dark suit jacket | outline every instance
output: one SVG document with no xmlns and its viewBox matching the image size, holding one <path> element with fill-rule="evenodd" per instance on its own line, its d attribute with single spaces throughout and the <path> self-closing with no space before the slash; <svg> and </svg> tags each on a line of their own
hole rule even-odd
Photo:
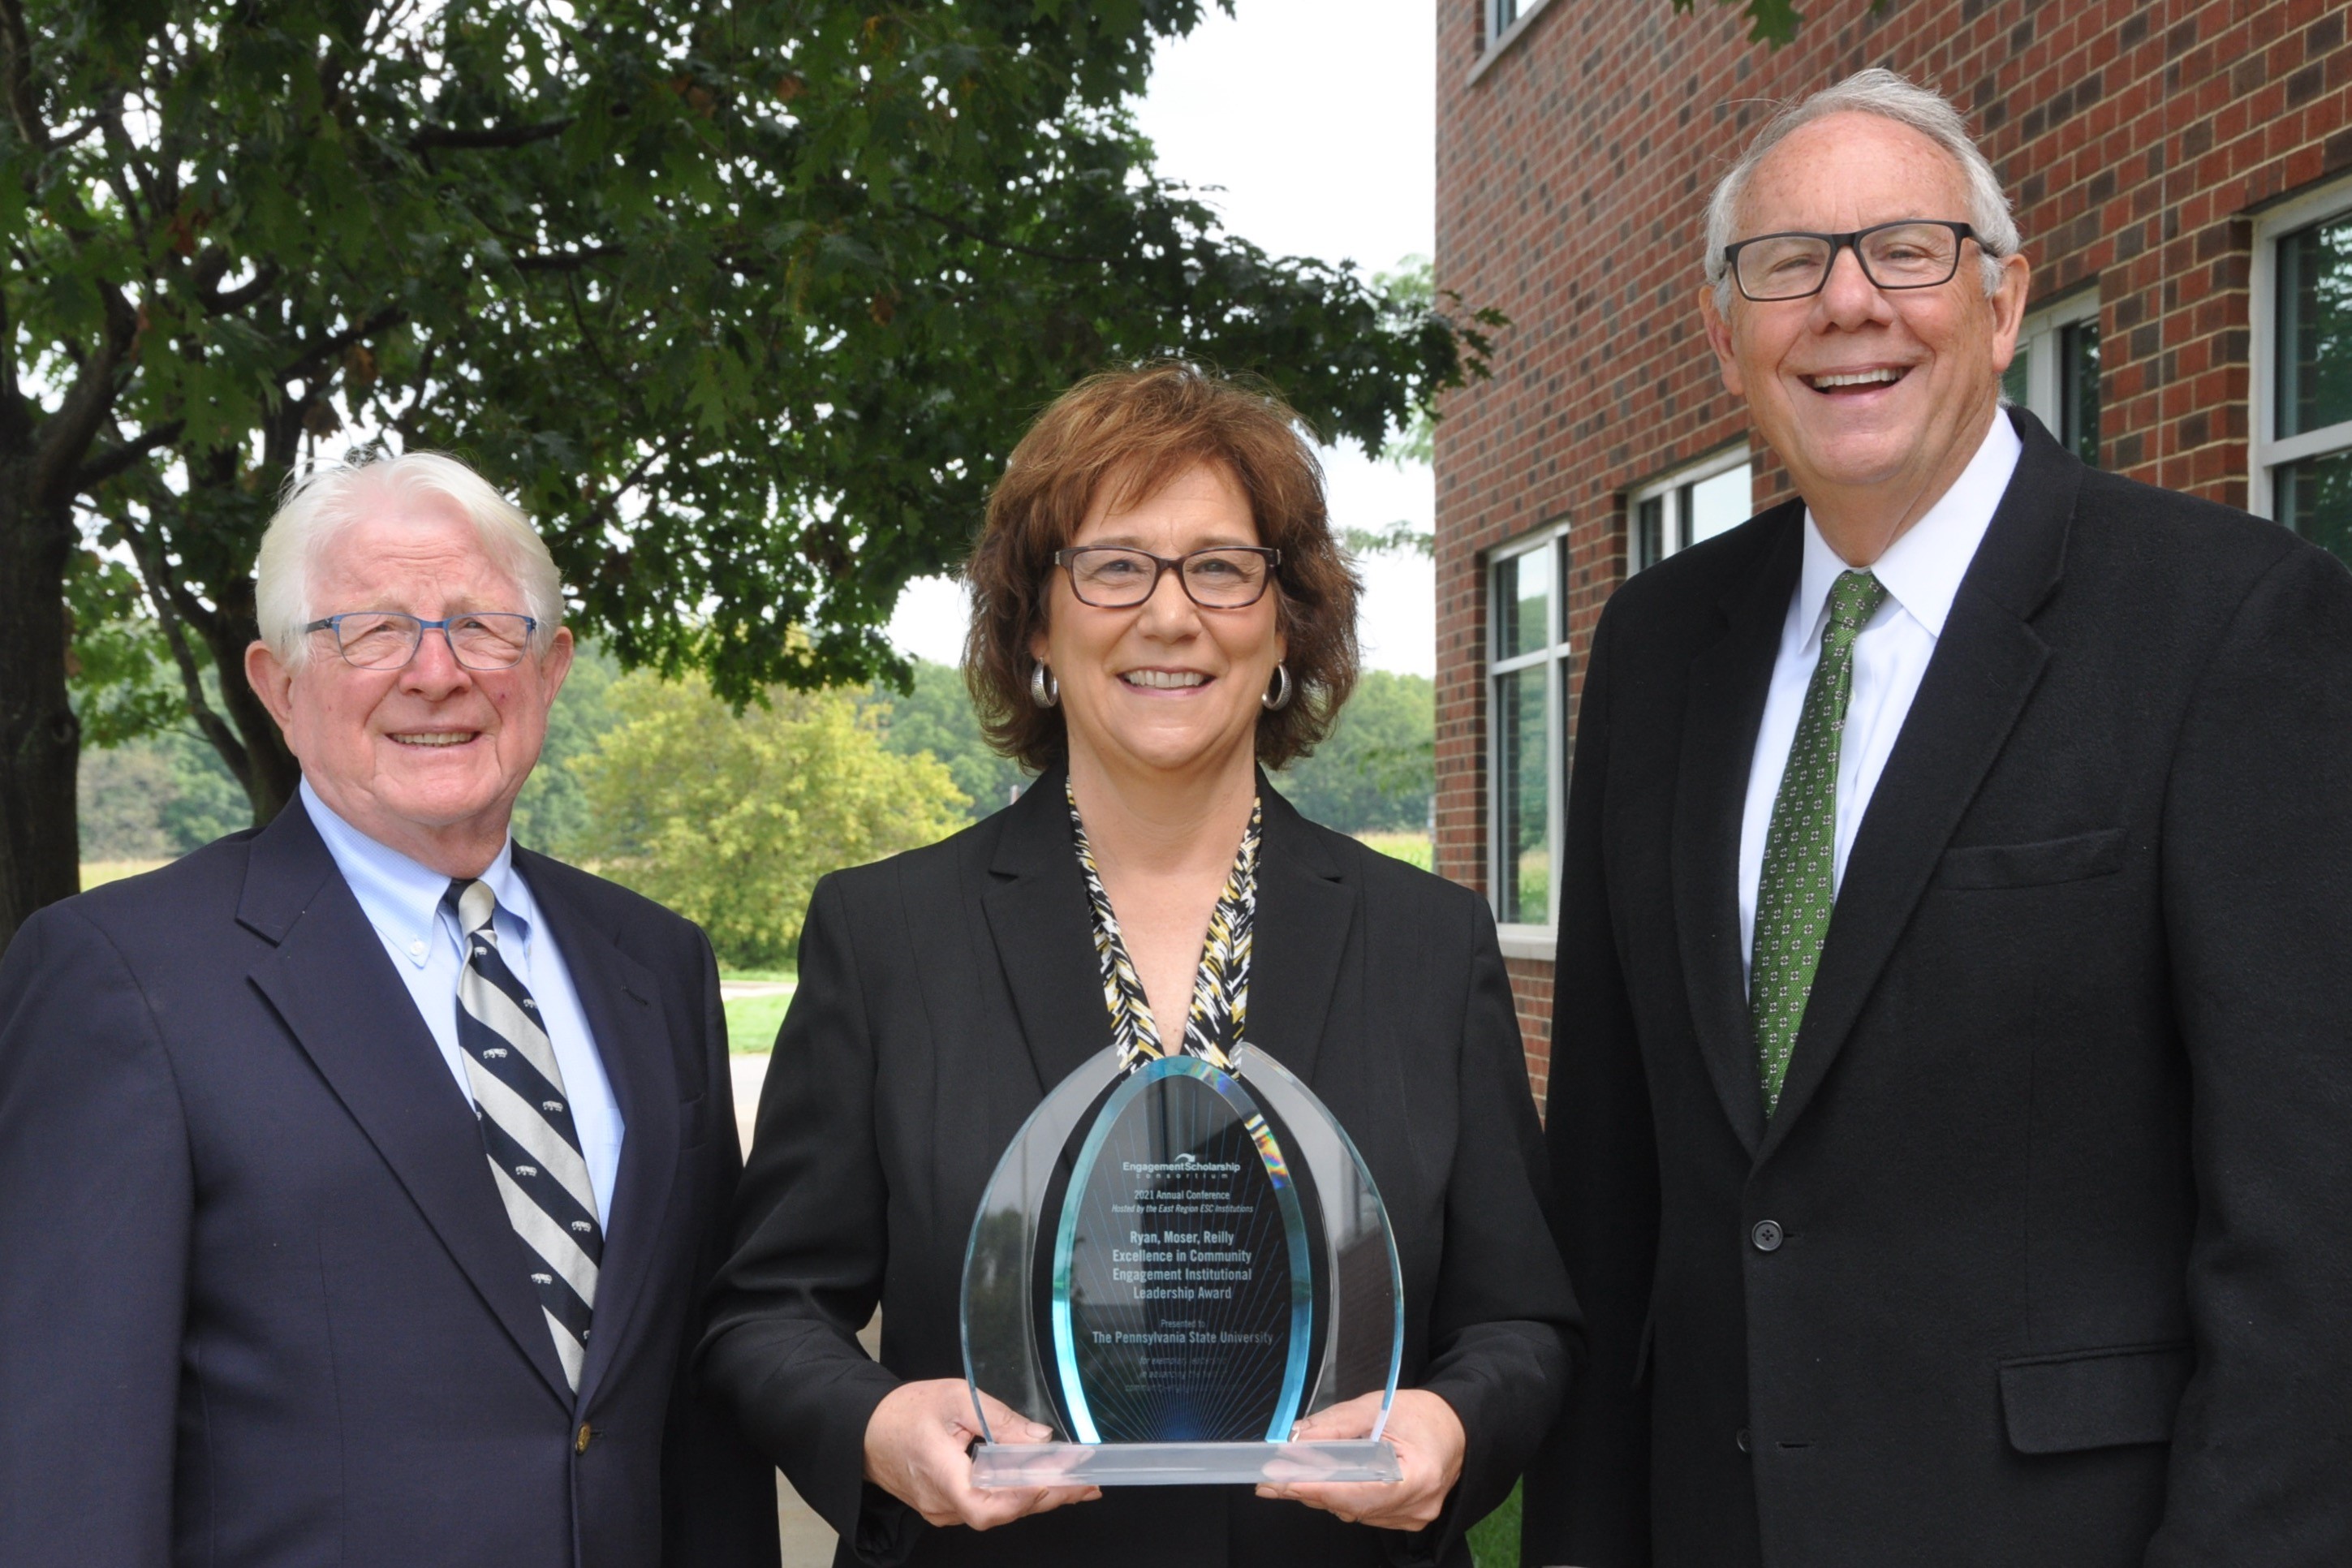
<svg viewBox="0 0 2352 1568">
<path fill-rule="evenodd" d="M 709 950 L 696 928 L 621 889 L 527 851 L 516 858 L 563 952 L 623 1114 L 626 1129 L 582 1388 L 572 1395 L 487 1164 L 474 1115 L 380 942 L 299 802 L 264 830 L 222 840 L 163 870 L 47 908 L 22 927 L 0 968 L 0 1557 L 10 1568 L 378 1563 L 389 1568 L 775 1563 L 773 1476 L 683 1375 L 738 1167 L 721 1009 Z"/>
<path fill-rule="evenodd" d="M 2275 524 L 2086 468 L 2021 414 L 2024 454 L 1964 583 L 1853 846 L 1777 1116 L 1764 1121 L 1741 975 L 1735 869 L 1746 782 L 1777 643 L 1799 571 L 1801 508 L 1792 502 L 1630 580 L 1604 612 L 1588 668 L 1569 815 L 1548 1136 L 1564 1191 L 1562 1244 L 1590 1320 L 1591 1366 L 1528 1489 L 1528 1563 L 1804 1568 L 2352 1563 L 2352 576 Z"/>
<path fill-rule="evenodd" d="M 1467 1566 L 1461 1530 L 1501 1501 L 1555 1412 L 1574 1306 L 1538 1206 L 1543 1157 L 1513 1006 L 1488 914 L 1475 895 L 1308 823 L 1265 786 L 1247 1034 L 1321 1096 L 1358 1144 L 1391 1213 L 1402 1265 L 1406 1319 L 1402 1385 L 1433 1389 L 1451 1402 L 1468 1432 L 1467 1461 L 1447 1517 L 1417 1536 L 1375 1531 L 1238 1489 L 1134 1488 L 987 1532 L 936 1529 L 861 1479 L 864 1432 L 876 1405 L 903 1380 L 962 1376 L 958 1299 L 971 1226 L 995 1164 L 1043 1094 L 1111 1039 L 1060 771 L 1053 771 L 1010 807 L 943 843 L 825 879 L 812 900 L 795 994 L 766 1082 L 739 1211 L 738 1252 L 724 1272 L 703 1359 L 707 1382 L 731 1397 L 746 1429 L 845 1539 L 838 1562 L 1194 1568 L 1378 1563 L 1388 1555 Z M 852 1338 L 880 1304 L 883 1341 L 879 1365 Z"/>
</svg>

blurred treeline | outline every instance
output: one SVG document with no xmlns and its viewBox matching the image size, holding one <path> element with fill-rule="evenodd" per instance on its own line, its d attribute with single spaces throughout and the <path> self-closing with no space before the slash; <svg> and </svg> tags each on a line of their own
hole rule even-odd
<svg viewBox="0 0 2352 1568">
<path fill-rule="evenodd" d="M 1006 805 L 1025 780 L 1021 769 L 988 750 L 957 668 L 917 660 L 909 693 L 875 688 L 804 693 L 775 689 L 738 715 L 698 677 L 667 683 L 649 672 L 623 675 L 606 652 L 585 644 L 552 714 L 541 761 L 516 805 L 515 833 L 520 843 L 597 868 L 703 923 L 726 963 L 756 968 L 790 960 L 808 893 L 823 872 L 934 840 Z M 250 825 L 248 800 L 208 744 L 190 729 L 169 729 L 86 752 L 80 763 L 80 848 L 84 862 L 166 859 Z M 1350 834 L 1425 830 L 1433 783 L 1433 687 L 1426 678 L 1370 671 L 1322 749 L 1278 777 L 1276 784 L 1310 817 Z"/>
</svg>

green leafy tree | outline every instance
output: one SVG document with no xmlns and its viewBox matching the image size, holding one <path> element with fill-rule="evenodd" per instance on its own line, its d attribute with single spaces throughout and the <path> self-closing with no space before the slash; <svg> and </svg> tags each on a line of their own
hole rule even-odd
<svg viewBox="0 0 2352 1568">
<path fill-rule="evenodd" d="M 512 824 L 513 836 L 530 847 L 564 858 L 576 858 L 593 826 L 584 783 L 569 763 L 593 751 L 600 738 L 620 721 L 621 714 L 611 700 L 611 689 L 620 671 L 609 653 L 593 638 L 580 641 L 571 670 L 550 716 L 539 762 L 517 799 Z"/>
<path fill-rule="evenodd" d="M 1434 785 L 1434 684 L 1426 677 L 1378 670 L 1366 670 L 1330 737 L 1310 756 L 1296 763 L 1275 783 L 1307 817 L 1345 833 L 1426 829 Z"/>
<path fill-rule="evenodd" d="M 877 692 L 884 747 L 902 756 L 928 752 L 945 766 L 959 790 L 969 799 L 969 816 L 975 821 L 1008 805 L 1029 776 L 1019 764 L 996 753 L 985 741 L 960 668 L 925 660 L 913 661 L 910 689 L 904 693 Z"/>
<path fill-rule="evenodd" d="M 793 956 L 807 900 L 822 874 L 937 840 L 964 825 L 967 801 L 936 759 L 892 754 L 882 744 L 878 718 L 844 693 L 773 689 L 738 714 L 697 674 L 670 682 L 640 672 L 614 681 L 608 697 L 621 721 L 571 765 L 583 784 L 588 826 L 578 847 L 605 873 L 703 925 L 723 962 L 746 968 L 782 964 Z"/>
<path fill-rule="evenodd" d="M 880 630 L 902 584 L 962 554 L 991 479 L 1033 411 L 1078 375 L 1108 363 L 1178 353 L 1270 377 L 1324 435 L 1376 447 L 1440 391 L 1484 370 L 1486 317 L 1387 293 L 1349 267 L 1273 257 L 1225 235 L 1190 194 L 1160 179 L 1124 106 L 1143 85 L 1155 43 L 1196 26 L 1205 0 L 0 0 L 0 942 L 34 906 L 71 891 L 77 718 L 68 692 L 66 583 L 85 536 L 134 559 L 186 708 L 266 820 L 292 792 L 297 769 L 242 677 L 257 534 L 287 475 L 353 438 L 457 450 L 520 498 L 548 531 L 582 615 L 626 668 L 703 668 L 722 698 L 903 675 Z"/>
</svg>

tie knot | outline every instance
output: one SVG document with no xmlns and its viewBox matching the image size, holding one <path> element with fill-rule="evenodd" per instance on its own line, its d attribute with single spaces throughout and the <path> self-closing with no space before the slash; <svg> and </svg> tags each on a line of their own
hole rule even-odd
<svg viewBox="0 0 2352 1568">
<path fill-rule="evenodd" d="M 454 878 L 443 900 L 443 906 L 456 917 L 462 935 L 469 938 L 477 934 L 487 934 L 495 942 L 495 932 L 492 922 L 498 905 L 496 895 L 484 880 Z"/>
<path fill-rule="evenodd" d="M 1887 591 L 1870 571 L 1847 571 L 1841 574 L 1832 584 L 1830 600 L 1832 627 L 1850 638 L 1858 633 L 1887 596 Z"/>
</svg>

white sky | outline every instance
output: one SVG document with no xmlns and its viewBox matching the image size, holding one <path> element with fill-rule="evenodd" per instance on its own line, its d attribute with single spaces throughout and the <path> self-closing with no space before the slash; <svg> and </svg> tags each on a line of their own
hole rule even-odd
<svg viewBox="0 0 2352 1568">
<path fill-rule="evenodd" d="M 1139 118 L 1164 174 L 1201 188 L 1232 231 L 1276 255 L 1310 255 L 1380 270 L 1433 249 L 1433 0 L 1237 0 L 1234 17 L 1215 11 L 1191 37 L 1161 48 Z M 1433 564 L 1420 557 L 1390 555 L 1362 562 L 1367 585 L 1360 627 L 1368 666 L 1429 676 L 1434 672 L 1434 590 Z M 1324 452 L 1335 527 L 1379 529 L 1402 520 L 1426 532 L 1433 516 L 1433 479 L 1425 466 L 1401 470 L 1345 445 Z M 967 615 L 960 588 L 943 578 L 912 584 L 899 602 L 890 633 L 903 652 L 945 663 L 957 660 Z"/>
</svg>

